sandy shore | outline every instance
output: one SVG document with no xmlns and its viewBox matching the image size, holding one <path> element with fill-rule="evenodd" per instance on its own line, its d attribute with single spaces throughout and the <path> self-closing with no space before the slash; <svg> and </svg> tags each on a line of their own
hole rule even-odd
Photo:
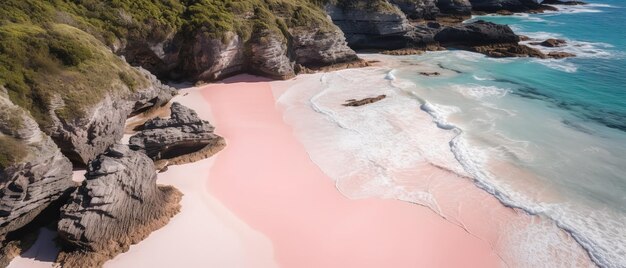
<svg viewBox="0 0 626 268">
<path fill-rule="evenodd" d="M 276 267 L 273 257 L 272 243 L 264 235 L 252 229 L 234 215 L 217 200 L 207 192 L 207 175 L 214 162 L 214 158 L 204 160 L 189 164 L 177 166 L 170 166 L 167 172 L 159 174 L 158 183 L 174 186 L 184 194 L 181 204 L 183 209 L 164 227 L 154 232 L 146 239 L 140 243 L 131 247 L 129 251 L 106 263 L 104 267 Z M 211 108 L 203 99 L 198 88 L 183 89 L 174 100 L 183 104 L 197 111 L 201 118 L 212 121 Z"/>
<path fill-rule="evenodd" d="M 181 213 L 175 216 L 167 226 L 154 232 L 145 240 L 105 264 L 105 267 L 179 267 L 346 267 L 500 267 L 501 260 L 488 241 L 477 237 L 457 224 L 448 221 L 426 207 L 392 199 L 370 198 L 353 200 L 346 197 L 338 190 L 332 178 L 328 177 L 311 159 L 305 148 L 294 134 L 294 129 L 283 121 L 283 114 L 277 107 L 271 83 L 258 77 L 243 75 L 215 84 L 183 90 L 175 100 L 197 111 L 200 116 L 215 125 L 217 134 L 226 138 L 228 146 L 213 158 L 186 165 L 170 167 L 167 172 L 159 174 L 159 183 L 173 185 L 184 193 Z M 51 267 L 53 259 L 40 257 L 43 261 L 36 261 L 25 254 L 13 262 L 11 267 Z M 477 221 L 465 224 L 481 225 L 481 217 L 471 217 Z M 50 240 L 54 233 L 44 235 L 43 242 Z M 497 235 L 486 240 L 498 240 Z M 457 193 L 460 189 L 448 189 Z"/>
<path fill-rule="evenodd" d="M 217 133 L 227 139 L 228 147 L 218 155 L 210 172 L 208 190 L 229 209 L 253 228 L 266 235 L 273 243 L 277 263 L 282 267 L 497 267 L 500 261 L 488 244 L 478 239 L 424 207 L 400 201 L 377 199 L 351 200 L 341 195 L 330 178 L 325 175 L 310 159 L 301 143 L 293 135 L 293 131 L 282 119 L 282 115 L 276 108 L 270 82 L 247 82 L 231 83 L 206 85 L 201 92 L 212 109 Z M 238 81 L 254 81 L 255 77 L 239 76 Z"/>
<path fill-rule="evenodd" d="M 194 163 L 178 166 L 170 166 L 167 172 L 159 174 L 158 183 L 174 186 L 184 194 L 181 204 L 183 209 L 166 226 L 154 232 L 146 239 L 140 243 L 132 246 L 128 252 L 119 255 L 103 266 L 108 267 L 276 267 L 272 242 L 262 234 L 252 229 L 233 214 L 212 196 L 208 194 L 207 183 L 207 175 L 214 162 L 213 158 Z M 13 260 L 9 267 L 15 268 L 32 267 L 52 267 L 58 251 L 53 241 L 57 233 L 43 228 L 35 245 L 27 251 Z M 209 104 L 205 101 L 197 88 L 183 89 L 175 100 L 197 111 L 203 119 L 212 120 Z M 82 178 L 84 171 L 77 171 L 73 179 L 79 182 Z M 130 124 L 137 124 L 136 120 L 130 120 Z M 121 142 L 127 142 L 129 134 Z"/>
</svg>

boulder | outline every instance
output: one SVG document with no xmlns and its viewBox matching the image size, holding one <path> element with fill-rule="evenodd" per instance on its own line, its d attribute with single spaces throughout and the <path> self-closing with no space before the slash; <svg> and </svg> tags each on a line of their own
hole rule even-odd
<svg viewBox="0 0 626 268">
<path fill-rule="evenodd" d="M 360 100 L 354 99 L 346 100 L 346 102 L 341 105 L 348 107 L 357 107 L 362 106 L 380 101 L 386 98 L 388 96 L 384 95 L 378 95 L 380 96 L 361 99 Z"/>
<path fill-rule="evenodd" d="M 171 105 L 171 115 L 169 119 L 157 118 L 149 120 L 142 125 L 139 132 L 130 138 L 130 148 L 144 153 L 156 162 L 158 168 L 161 169 L 168 165 L 188 163 L 209 157 L 216 153 L 225 147 L 225 140 L 221 137 L 213 133 L 214 128 L 210 123 L 199 118 L 196 112 L 176 102 Z"/>
<path fill-rule="evenodd" d="M 550 58 L 559 59 L 571 57 L 575 57 L 576 55 L 571 53 L 559 51 L 557 52 L 550 52 L 546 55 Z"/>
<path fill-rule="evenodd" d="M 113 145 L 104 154 L 100 155 L 89 164 L 85 181 L 73 192 L 69 201 L 61 209 L 61 219 L 58 224 L 59 240 L 62 245 L 62 250 L 57 259 L 58 263 L 65 267 L 101 267 L 104 262 L 129 249 L 130 245 L 135 244 L 146 238 L 151 232 L 164 226 L 180 209 L 181 193 L 171 186 L 157 186 L 156 181 L 157 177 L 152 160 L 143 153 L 134 151 L 123 145 Z"/>
<path fill-rule="evenodd" d="M 506 43 L 504 44 L 499 44 L 479 46 L 473 46 L 470 50 L 492 57 L 498 58 L 507 57 L 532 57 L 546 59 L 548 56 L 536 49 L 528 46 L 515 43 Z"/>
<path fill-rule="evenodd" d="M 561 39 L 555 39 L 551 38 L 541 42 L 534 42 L 530 44 L 535 45 L 540 45 L 546 47 L 561 47 L 566 45 L 567 43 L 565 40 Z"/>
<path fill-rule="evenodd" d="M 480 20 L 475 22 L 449 27 L 444 28 L 435 35 L 434 39 L 445 46 L 460 46 L 460 47 L 488 45 L 510 43 L 516 43 L 520 41 L 520 38 L 513 32 L 509 26 L 492 23 Z"/>
</svg>

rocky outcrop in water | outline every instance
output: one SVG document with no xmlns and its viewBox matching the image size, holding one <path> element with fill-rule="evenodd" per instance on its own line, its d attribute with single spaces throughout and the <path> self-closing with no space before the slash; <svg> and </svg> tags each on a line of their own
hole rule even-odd
<svg viewBox="0 0 626 268">
<path fill-rule="evenodd" d="M 80 187 L 75 190 L 67 204 L 61 208 L 61 219 L 58 224 L 59 237 L 63 248 L 56 261 L 65 267 L 98 267 L 118 254 L 127 251 L 130 246 L 146 238 L 151 232 L 164 226 L 180 209 L 179 202 L 182 194 L 171 186 L 157 186 L 154 165 L 151 159 L 142 153 L 134 151 L 123 145 L 113 145 L 103 154 L 99 156 L 89 164 L 86 179 Z"/>
<path fill-rule="evenodd" d="M 158 168 L 161 169 L 168 165 L 187 163 L 210 157 L 225 147 L 225 140 L 221 137 L 213 133 L 214 128 L 210 123 L 199 118 L 196 112 L 174 101 L 171 107 L 171 115 L 169 119 L 157 118 L 149 120 L 142 125 L 139 132 L 130 138 L 130 147 L 141 152 L 146 154 L 155 161 Z"/>
<path fill-rule="evenodd" d="M 546 47 L 561 47 L 566 45 L 567 43 L 566 41 L 562 39 L 557 39 L 551 38 L 541 42 L 534 42 L 530 44 L 535 45 L 540 45 Z"/>
<path fill-rule="evenodd" d="M 69 192 L 76 185 L 72 180 L 72 166 L 70 162 L 61 152 L 54 142 L 40 130 L 36 122 L 25 112 L 9 100 L 4 89 L 0 86 L 0 251 L 7 253 L 2 258 L 5 262 L 19 252 L 19 247 L 8 245 L 12 241 L 4 241 L 6 236 L 30 223 L 37 216 L 54 202 Z M 10 246 L 11 250 L 4 246 Z"/>
<path fill-rule="evenodd" d="M 386 98 L 388 96 L 384 95 L 380 95 L 376 97 L 375 97 L 360 99 L 361 100 L 351 99 L 346 101 L 346 103 L 342 104 L 343 106 L 352 107 L 357 107 L 362 106 L 380 101 Z"/>
</svg>

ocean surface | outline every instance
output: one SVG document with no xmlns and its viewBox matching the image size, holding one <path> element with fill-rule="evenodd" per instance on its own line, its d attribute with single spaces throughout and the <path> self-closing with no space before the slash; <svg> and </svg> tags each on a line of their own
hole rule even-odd
<svg viewBox="0 0 626 268">
<path fill-rule="evenodd" d="M 469 180 L 504 204 L 541 220 L 543 227 L 510 227 L 507 232 L 524 229 L 508 238 L 510 244 L 520 244 L 511 258 L 525 259 L 520 266 L 545 267 L 580 266 L 581 262 L 553 261 L 558 257 L 569 259 L 567 252 L 576 252 L 571 243 L 579 245 L 595 264 L 602 267 L 626 267 L 626 1 L 592 0 L 587 6 L 560 6 L 561 11 L 542 14 L 505 16 L 483 16 L 474 18 L 510 25 L 516 32 L 540 41 L 550 38 L 567 39 L 567 46 L 553 49 L 536 47 L 546 51 L 554 50 L 574 53 L 578 57 L 559 60 L 526 59 L 495 59 L 464 51 L 433 52 L 418 56 L 363 56 L 372 59 L 381 59 L 388 64 L 384 68 L 339 72 L 321 76 L 322 89 L 305 102 L 334 126 L 337 134 L 329 135 L 323 121 L 314 124 L 321 134 L 310 132 L 301 137 L 311 157 L 323 171 L 336 180 L 339 190 L 353 198 L 379 195 L 401 199 L 428 206 L 446 217 L 446 211 L 436 193 L 438 185 L 431 175 L 427 184 L 419 185 L 425 178 L 408 178 L 416 163 L 429 165 Z M 387 99 L 357 111 L 343 108 L 336 102 L 354 97 L 357 92 L 374 96 L 381 91 L 388 95 Z M 286 121 L 294 125 L 305 124 L 303 118 L 291 117 L 289 112 L 299 93 L 281 95 L 278 103 L 287 110 Z M 551 225 L 570 234 L 576 242 L 569 242 L 547 225 Z M 440 76 L 420 76 L 419 71 L 440 71 Z M 334 148 L 320 149 L 311 144 L 332 143 Z M 424 115 L 435 130 L 422 124 Z M 338 152 L 329 158 L 329 149 Z M 462 210 L 460 205 L 447 211 Z"/>
<path fill-rule="evenodd" d="M 508 59 L 491 59 L 464 52 L 448 52 L 416 57 L 416 61 L 436 61 L 439 65 L 460 72 L 455 77 L 442 79 L 429 79 L 398 71 L 397 77 L 411 80 L 421 87 L 414 92 L 428 103 L 457 111 L 443 115 L 432 112 L 463 132 L 451 142 L 451 147 L 457 158 L 481 185 L 507 205 L 520 208 L 530 213 L 545 215 L 569 232 L 586 249 L 596 264 L 609 267 L 626 267 L 626 15 L 626 1 L 592 2 L 588 6 L 560 7 L 562 11 L 538 15 L 486 16 L 476 18 L 509 25 L 518 33 L 540 40 L 548 38 L 561 38 L 568 41 L 567 47 L 552 49 L 574 53 L 579 57 L 562 60 Z M 509 167 L 501 168 L 502 163 Z"/>
</svg>

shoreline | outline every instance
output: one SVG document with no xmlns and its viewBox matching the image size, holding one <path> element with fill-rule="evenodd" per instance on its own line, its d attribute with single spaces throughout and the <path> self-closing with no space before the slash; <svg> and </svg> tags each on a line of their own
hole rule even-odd
<svg viewBox="0 0 626 268">
<path fill-rule="evenodd" d="M 509 207 L 473 182 L 470 174 L 466 174 L 450 151 L 449 142 L 457 135 L 437 127 L 436 120 L 412 100 L 404 100 L 403 96 L 386 87 L 385 83 L 396 84 L 401 88 L 406 85 L 407 81 L 396 81 L 389 71 L 395 69 L 397 62 L 388 62 L 387 68 L 371 68 L 325 74 L 308 75 L 292 81 L 280 82 L 275 91 L 286 120 L 292 126 L 314 161 L 329 175 L 335 179 L 339 190 L 352 198 L 378 197 L 399 199 L 429 207 L 448 220 L 492 245 L 509 265 L 526 267 L 540 265 L 545 261 L 558 265 L 591 265 L 589 255 L 568 232 L 558 227 L 553 221 Z M 383 94 L 388 96 L 385 100 L 354 112 L 340 105 L 346 99 L 373 96 Z M 405 156 L 435 151 L 437 157 L 448 154 L 447 160 L 436 158 L 434 163 L 428 158 L 404 159 L 392 160 L 393 156 L 377 156 L 375 152 L 362 149 L 367 147 L 384 149 Z M 444 76 L 446 71 L 431 64 L 414 63 L 409 66 L 412 74 L 420 71 L 441 72 Z M 375 183 L 370 177 L 378 171 L 371 166 L 385 166 L 385 172 L 378 175 L 381 180 Z M 541 238 L 548 234 L 555 237 L 547 240 Z M 384 129 L 369 136 L 365 134 L 380 129 Z M 421 137 L 412 143 L 410 137 Z M 374 57 L 384 62 L 383 56 Z M 535 244 L 538 240 L 548 244 Z M 514 170 L 511 165 L 503 168 Z M 367 159 L 358 160 L 366 154 Z M 318 136 L 315 132 L 326 133 Z M 454 163 L 449 168 L 446 163 Z M 532 252 L 532 257 L 524 256 Z M 376 81 L 370 77 L 379 77 Z M 408 164 L 404 161 L 416 161 Z M 415 110 L 411 113 L 401 112 Z M 347 143 L 335 141 L 352 141 Z M 415 180 L 421 176 L 426 178 Z"/>
<path fill-rule="evenodd" d="M 449 184 L 439 190 L 441 195 L 450 199 L 450 193 L 463 193 L 448 200 L 449 212 L 456 206 L 464 205 L 464 211 L 477 211 L 503 221 L 489 225 L 483 216 L 467 215 L 446 215 L 431 208 L 383 196 L 360 199 L 347 199 L 345 189 L 322 171 L 311 152 L 311 144 L 303 144 L 301 137 L 304 126 L 286 122 L 287 109 L 278 104 L 292 83 L 305 80 L 317 81 L 327 72 L 299 76 L 288 81 L 273 81 L 249 75 L 240 75 L 212 84 L 181 90 L 179 96 L 173 99 L 195 110 L 204 119 L 216 126 L 216 133 L 230 141 L 225 150 L 210 158 L 191 164 L 170 167 L 167 172 L 159 174 L 158 183 L 176 186 L 184 194 L 181 212 L 166 226 L 152 233 L 148 238 L 106 263 L 104 267 L 120 267 L 152 264 L 222 265 L 238 263 L 235 267 L 248 267 L 251 263 L 256 267 L 302 267 L 305 263 L 313 267 L 379 267 L 390 264 L 394 267 L 425 266 L 465 267 L 469 263 L 477 267 L 496 267 L 504 263 L 510 266 L 509 257 L 499 256 L 498 243 L 507 232 L 493 232 L 498 225 L 509 225 L 512 218 L 525 216 L 511 208 L 504 207 L 497 199 L 464 178 L 460 180 L 427 168 L 422 171 L 444 180 Z M 472 199 L 485 201 L 489 204 L 471 207 Z M 206 258 L 206 248 L 222 253 Z M 161 252 L 177 253 L 154 258 Z M 384 62 L 379 62 L 374 68 L 384 68 Z M 280 165 L 270 160 L 278 155 Z M 306 249 L 296 248 L 292 245 L 307 245 Z M 473 193 L 474 197 L 463 197 L 468 191 Z M 352 69 L 337 72 L 359 71 L 363 69 Z M 241 168 L 254 169 L 251 174 Z M 207 243 L 199 248 L 197 241 Z M 526 223 L 533 221 L 531 217 L 526 217 Z M 207 228 L 206 223 L 213 224 L 214 228 Z M 335 262 L 339 260 L 364 263 Z M 294 180 L 307 186 L 294 184 Z M 205 230 L 199 233 L 190 230 Z M 456 257 L 447 259 L 451 254 Z"/>
<path fill-rule="evenodd" d="M 275 106 L 275 101 L 269 82 L 250 82 L 206 85 L 204 95 L 208 102 L 213 103 L 216 133 L 227 138 L 230 144 L 217 157 L 209 178 L 209 190 L 232 211 L 251 226 L 265 234 L 273 241 L 277 262 L 284 267 L 404 267 L 425 266 L 462 267 L 468 265 L 476 267 L 497 267 L 500 261 L 489 245 L 442 218 L 428 208 L 397 200 L 373 198 L 358 200 L 347 199 L 339 192 L 332 181 L 312 161 L 302 145 L 293 135 L 293 130 L 283 120 L 283 116 Z M 243 80 L 254 81 L 253 77 L 244 75 Z"/>
</svg>

